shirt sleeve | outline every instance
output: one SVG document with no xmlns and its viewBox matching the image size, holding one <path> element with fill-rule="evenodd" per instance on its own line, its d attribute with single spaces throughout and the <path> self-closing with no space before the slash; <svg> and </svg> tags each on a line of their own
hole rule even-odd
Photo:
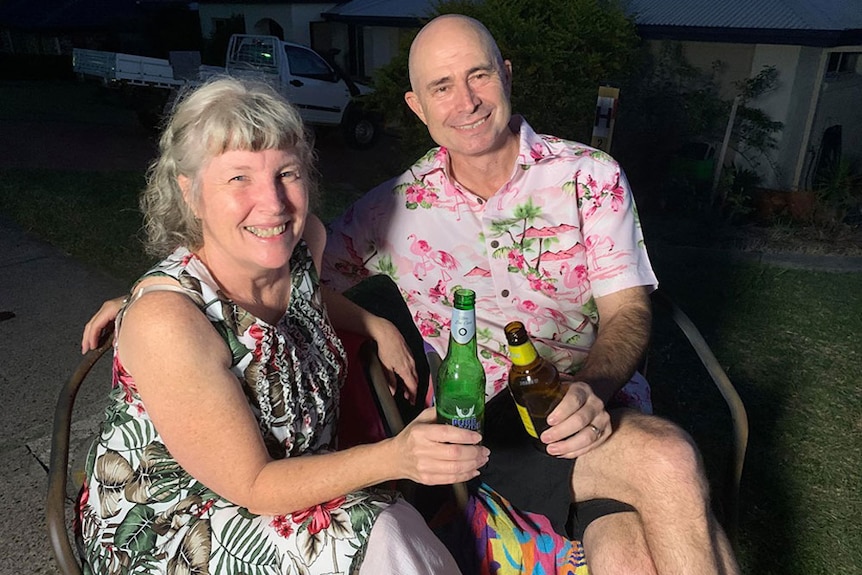
<svg viewBox="0 0 862 575">
<path fill-rule="evenodd" d="M 586 246 L 589 277 L 593 294 L 598 297 L 633 287 L 645 286 L 651 291 L 657 288 L 658 282 L 649 260 L 635 203 L 629 184 L 623 171 L 616 162 L 609 158 L 605 161 L 596 160 L 596 170 L 589 177 L 584 193 L 578 198 L 578 202 Z"/>
<path fill-rule="evenodd" d="M 327 241 L 323 258 L 322 283 L 340 292 L 345 291 L 368 277 L 384 271 L 380 269 L 379 262 L 383 246 L 381 242 L 384 231 L 388 226 L 391 210 L 387 209 L 387 203 L 393 201 L 392 192 L 395 180 L 391 180 L 366 193 L 327 226 Z"/>
</svg>

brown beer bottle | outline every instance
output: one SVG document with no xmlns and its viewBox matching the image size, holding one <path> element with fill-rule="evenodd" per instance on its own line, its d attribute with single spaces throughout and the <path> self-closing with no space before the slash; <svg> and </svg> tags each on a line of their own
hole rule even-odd
<svg viewBox="0 0 862 575">
<path fill-rule="evenodd" d="M 557 369 L 552 363 L 539 356 L 527 333 L 523 323 L 514 320 L 504 327 L 512 363 L 508 378 L 508 385 L 524 426 L 529 435 L 537 440 L 543 431 L 549 427 L 545 419 L 565 395 L 566 387 L 561 384 Z"/>
</svg>

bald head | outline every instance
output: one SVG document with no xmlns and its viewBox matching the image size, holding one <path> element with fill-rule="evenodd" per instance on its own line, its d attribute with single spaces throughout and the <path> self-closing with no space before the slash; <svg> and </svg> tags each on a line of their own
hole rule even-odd
<svg viewBox="0 0 862 575">
<path fill-rule="evenodd" d="M 461 14 L 447 14 L 436 17 L 421 29 L 412 42 L 409 53 L 408 67 L 411 89 L 415 91 L 418 87 L 418 71 L 421 67 L 421 60 L 433 54 L 438 47 L 447 45 L 455 38 L 471 38 L 491 56 L 498 67 L 502 70 L 503 64 L 503 59 L 494 38 L 485 26 L 476 19 Z"/>
</svg>

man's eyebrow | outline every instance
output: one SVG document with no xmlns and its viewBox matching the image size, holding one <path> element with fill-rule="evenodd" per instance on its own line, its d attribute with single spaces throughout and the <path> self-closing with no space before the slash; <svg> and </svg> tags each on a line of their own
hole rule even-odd
<svg viewBox="0 0 862 575">
<path fill-rule="evenodd" d="M 437 87 L 453 83 L 453 79 L 451 75 L 449 75 L 431 81 L 426 85 L 427 89 L 432 90 Z M 471 76 L 477 72 L 495 72 L 496 68 L 493 64 L 489 63 L 473 67 L 467 71 L 467 77 Z"/>
</svg>

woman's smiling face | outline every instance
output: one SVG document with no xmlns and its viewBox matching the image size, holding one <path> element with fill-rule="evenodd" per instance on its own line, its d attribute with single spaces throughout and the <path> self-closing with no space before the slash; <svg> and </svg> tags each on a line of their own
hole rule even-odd
<svg viewBox="0 0 862 575">
<path fill-rule="evenodd" d="M 297 243 L 302 236 L 308 211 L 308 193 L 303 180 L 303 168 L 297 155 L 291 150 L 268 149 L 261 151 L 228 151 L 216 156 L 206 164 L 199 174 L 196 193 L 192 192 L 190 179 L 180 176 L 179 182 L 186 199 L 201 222 L 203 233 L 203 245 L 199 251 L 207 263 L 223 270 L 225 265 L 237 272 L 254 276 L 285 268 Z"/>
</svg>

